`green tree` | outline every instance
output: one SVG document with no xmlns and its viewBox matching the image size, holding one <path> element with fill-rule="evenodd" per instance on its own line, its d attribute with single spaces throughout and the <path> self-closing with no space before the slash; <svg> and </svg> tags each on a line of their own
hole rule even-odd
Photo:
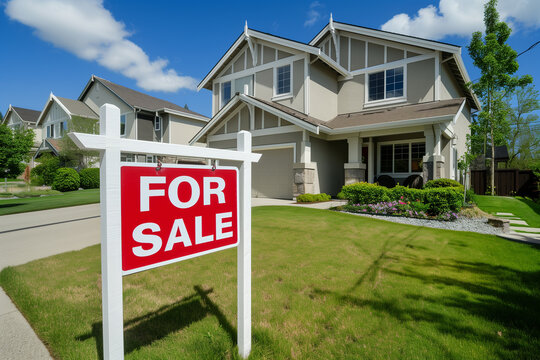
<svg viewBox="0 0 540 360">
<path fill-rule="evenodd" d="M 478 82 L 469 84 L 482 101 L 483 108 L 479 116 L 480 122 L 484 124 L 486 144 L 489 140 L 491 147 L 491 194 L 494 195 L 494 177 L 495 165 L 494 152 L 496 141 L 501 135 L 496 132 L 505 119 L 503 117 L 505 113 L 502 105 L 504 94 L 519 86 L 524 86 L 532 82 L 532 78 L 528 75 L 520 77 L 512 76 L 518 69 L 517 54 L 506 42 L 510 36 L 511 30 L 506 23 L 499 20 L 499 15 L 496 8 L 497 0 L 490 0 L 485 4 L 484 9 L 485 36 L 480 32 L 473 33 L 468 49 L 475 66 L 481 70 L 481 76 Z"/>
<path fill-rule="evenodd" d="M 60 140 L 60 148 L 59 155 L 61 163 L 68 167 L 81 169 L 86 168 L 98 161 L 99 157 L 99 153 L 95 151 L 81 150 L 69 137 L 65 132 Z M 93 133 L 97 132 L 98 121 L 94 119 L 84 118 L 85 117 L 72 116 L 71 120 L 68 121 L 68 128 L 70 132 Z"/>
<path fill-rule="evenodd" d="M 534 84 L 529 86 L 518 88 L 513 92 L 512 96 L 507 99 L 507 105 L 509 109 L 509 120 L 510 132 L 508 142 L 510 154 L 509 164 L 513 167 L 523 168 L 527 168 L 534 159 L 537 159 L 540 152 L 540 128 L 539 115 L 533 112 L 540 110 L 539 92 L 534 88 Z"/>
<path fill-rule="evenodd" d="M 22 129 L 12 130 L 5 125 L 0 125 L 0 176 L 4 176 L 15 177 L 23 173 L 27 163 L 30 159 L 30 151 L 33 145 L 34 133 L 32 129 Z"/>
</svg>

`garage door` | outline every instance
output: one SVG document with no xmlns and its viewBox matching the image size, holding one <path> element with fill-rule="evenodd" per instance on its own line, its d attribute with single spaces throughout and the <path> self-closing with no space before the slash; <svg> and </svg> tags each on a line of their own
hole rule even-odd
<svg viewBox="0 0 540 360">
<path fill-rule="evenodd" d="M 252 197 L 258 197 L 292 199 L 293 177 L 293 148 L 284 148 L 282 149 L 260 150 L 254 149 L 253 151 L 263 154 L 260 161 L 253 164 L 252 187 Z"/>
</svg>

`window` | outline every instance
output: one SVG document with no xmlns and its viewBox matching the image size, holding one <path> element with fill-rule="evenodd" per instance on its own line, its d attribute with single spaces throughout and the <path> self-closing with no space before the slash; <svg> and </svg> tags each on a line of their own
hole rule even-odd
<svg viewBox="0 0 540 360">
<path fill-rule="evenodd" d="M 393 172 L 392 163 L 393 159 L 392 155 L 393 149 L 393 145 L 384 145 L 380 147 L 381 162 L 380 163 L 380 171 L 383 173 L 389 173 Z"/>
<path fill-rule="evenodd" d="M 423 157 L 425 154 L 425 143 L 414 143 L 412 144 L 411 145 L 411 171 L 414 172 L 418 172 L 422 171 L 422 167 L 421 164 Z"/>
<path fill-rule="evenodd" d="M 121 153 L 121 161 L 124 162 L 135 162 L 135 156 L 136 155 L 132 154 Z"/>
<path fill-rule="evenodd" d="M 231 86 L 231 82 L 229 81 L 221 84 L 221 107 L 228 103 L 231 98 L 231 93 L 232 91 Z"/>
<path fill-rule="evenodd" d="M 154 130 L 156 131 L 160 131 L 161 127 L 161 117 L 157 116 L 155 119 L 154 126 Z"/>
<path fill-rule="evenodd" d="M 394 173 L 405 173 L 409 171 L 409 144 L 394 144 Z"/>
<path fill-rule="evenodd" d="M 120 135 L 124 136 L 126 133 L 126 116 L 127 115 L 123 114 L 120 119 Z"/>
<path fill-rule="evenodd" d="M 417 173 L 422 171 L 421 162 L 425 152 L 425 143 L 398 143 L 396 144 L 381 145 L 379 150 L 380 154 L 379 173 Z"/>
<path fill-rule="evenodd" d="M 368 101 L 373 101 L 380 100 L 403 97 L 404 95 L 404 72 L 403 67 L 398 67 L 400 68 L 390 69 L 375 73 L 369 74 L 368 85 L 369 83 L 368 94 Z"/>
<path fill-rule="evenodd" d="M 283 66 L 277 68 L 276 80 L 277 84 L 276 85 L 276 95 L 282 95 L 291 93 L 291 64 Z"/>
<path fill-rule="evenodd" d="M 146 155 L 146 162 L 149 163 L 157 163 L 157 157 L 154 155 Z"/>
<path fill-rule="evenodd" d="M 67 133 L 67 123 L 68 122 L 64 121 L 60 123 L 60 135 L 63 136 Z"/>
<path fill-rule="evenodd" d="M 47 126 L 47 138 L 54 138 L 54 124 L 52 124 Z"/>
</svg>

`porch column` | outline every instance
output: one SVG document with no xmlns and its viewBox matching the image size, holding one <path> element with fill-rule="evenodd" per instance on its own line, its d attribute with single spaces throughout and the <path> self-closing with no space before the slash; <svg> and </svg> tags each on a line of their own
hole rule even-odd
<svg viewBox="0 0 540 360">
<path fill-rule="evenodd" d="M 314 193 L 315 165 L 311 161 L 311 144 L 309 140 L 309 134 L 304 129 L 302 141 L 300 144 L 300 162 L 295 162 L 293 166 L 293 196 L 295 199 L 298 195 L 308 193 Z"/>
<path fill-rule="evenodd" d="M 423 176 L 424 182 L 442 177 L 445 159 L 441 154 L 441 127 L 436 123 L 435 125 L 429 125 L 424 128 L 424 133 L 426 141 L 426 154 L 423 158 Z"/>
<path fill-rule="evenodd" d="M 457 180 L 456 167 L 457 162 L 458 160 L 456 155 L 457 155 L 456 151 L 457 139 L 455 135 L 450 139 L 449 166 L 449 177 L 454 180 Z"/>
<path fill-rule="evenodd" d="M 371 137 L 369 138 L 368 151 L 368 182 L 370 183 L 375 183 L 374 174 L 374 146 L 373 138 Z"/>
<path fill-rule="evenodd" d="M 347 139 L 348 145 L 348 163 L 344 163 L 345 179 L 345 185 L 365 181 L 365 174 L 366 164 L 362 160 L 362 139 L 359 135 L 351 137 Z"/>
</svg>

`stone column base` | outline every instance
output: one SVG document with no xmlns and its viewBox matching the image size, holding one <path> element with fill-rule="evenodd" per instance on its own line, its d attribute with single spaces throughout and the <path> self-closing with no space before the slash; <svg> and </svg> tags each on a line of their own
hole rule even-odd
<svg viewBox="0 0 540 360">
<path fill-rule="evenodd" d="M 353 183 L 366 181 L 365 175 L 366 163 L 345 163 L 344 165 L 345 185 L 353 184 Z"/>
<path fill-rule="evenodd" d="M 293 197 L 295 198 L 299 195 L 309 193 L 314 193 L 315 166 L 315 164 L 311 163 L 295 163 L 293 166 Z"/>
<path fill-rule="evenodd" d="M 427 181 L 441 178 L 445 176 L 444 169 L 445 160 L 444 156 L 440 155 L 427 155 L 423 157 L 423 176 L 424 182 L 428 182 Z"/>
</svg>

